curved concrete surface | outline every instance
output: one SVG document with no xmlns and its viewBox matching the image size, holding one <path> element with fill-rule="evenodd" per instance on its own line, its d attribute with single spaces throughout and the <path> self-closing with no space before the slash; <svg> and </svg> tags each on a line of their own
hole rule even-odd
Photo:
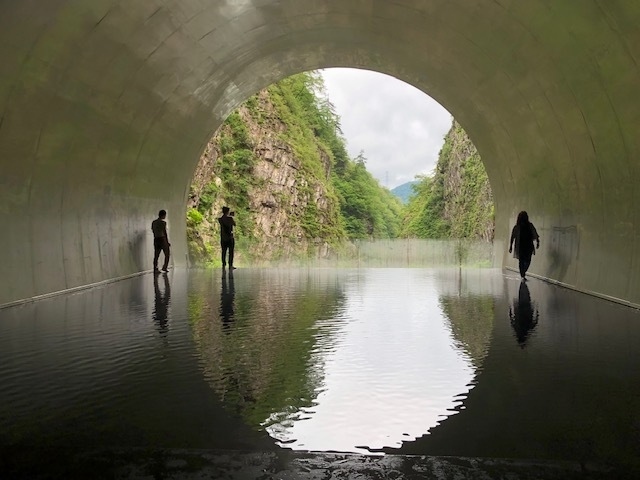
<svg viewBox="0 0 640 480">
<path fill-rule="evenodd" d="M 187 191 L 198 157 L 209 137 L 233 108 L 259 89 L 298 71 L 333 66 L 360 67 L 387 73 L 416 86 L 443 104 L 467 130 L 485 161 L 496 201 L 497 238 L 506 241 L 518 210 L 527 209 L 542 236 L 542 250 L 534 260 L 531 271 L 578 288 L 640 304 L 640 196 L 637 191 L 640 150 L 640 5 L 636 0 L 526 0 L 353 0 L 25 0 L 0 2 L 0 259 L 4 276 L 0 305 L 150 269 L 152 248 L 149 224 L 160 208 L 167 208 L 175 263 L 186 264 L 184 213 Z"/>
</svg>

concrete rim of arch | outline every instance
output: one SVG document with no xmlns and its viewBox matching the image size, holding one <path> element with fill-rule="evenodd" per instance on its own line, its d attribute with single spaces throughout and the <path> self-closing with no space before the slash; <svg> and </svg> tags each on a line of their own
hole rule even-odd
<svg viewBox="0 0 640 480">
<path fill-rule="evenodd" d="M 228 113 L 257 90 L 293 73 L 322 67 L 345 66 L 380 71 L 412 84 L 440 102 L 467 130 L 484 160 L 495 197 L 497 249 L 505 253 L 511 223 L 518 211 L 526 208 L 542 236 L 542 248 L 531 267 L 533 273 L 577 289 L 640 305 L 639 235 L 640 201 L 635 189 L 640 153 L 640 102 L 636 94 L 640 85 L 640 4 L 634 1 L 504 0 L 359 0 L 351 3 L 326 0 L 147 0 L 29 1 L 0 3 L 0 221 L 4 228 L 0 240 L 0 261 L 7 281 L 0 293 L 0 305 L 147 271 L 152 251 L 149 224 L 160 208 L 168 209 L 175 263 L 186 264 L 185 203 L 189 183 L 202 148 Z M 503 265 L 513 265 L 505 254 Z"/>
</svg>

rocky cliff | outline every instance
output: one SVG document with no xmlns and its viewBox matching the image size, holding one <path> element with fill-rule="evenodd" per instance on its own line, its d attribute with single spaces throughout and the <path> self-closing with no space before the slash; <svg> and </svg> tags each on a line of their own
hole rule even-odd
<svg viewBox="0 0 640 480">
<path fill-rule="evenodd" d="M 462 127 L 455 120 L 445 139 L 445 143 L 441 152 L 438 170 L 442 169 L 444 192 L 444 207 L 443 216 L 451 227 L 450 235 L 455 238 L 478 238 L 489 241 L 493 240 L 494 232 L 494 216 L 492 192 L 486 172 L 478 151 Z"/>
<path fill-rule="evenodd" d="M 238 260 L 254 263 L 266 260 L 288 259 L 311 254 L 326 256 L 331 243 L 342 238 L 335 195 L 328 181 L 331 174 L 331 154 L 319 145 L 304 160 L 287 139 L 287 133 L 291 126 L 285 123 L 273 102 L 268 90 L 263 90 L 234 112 L 208 144 L 201 158 L 195 173 L 188 203 L 189 212 L 201 212 L 202 219 L 193 213 L 188 217 L 191 263 L 199 263 L 216 258 L 218 228 L 215 219 L 220 214 L 222 206 L 226 205 L 236 212 L 237 231 L 236 236 Z M 243 149 L 248 153 L 238 154 Z"/>
</svg>

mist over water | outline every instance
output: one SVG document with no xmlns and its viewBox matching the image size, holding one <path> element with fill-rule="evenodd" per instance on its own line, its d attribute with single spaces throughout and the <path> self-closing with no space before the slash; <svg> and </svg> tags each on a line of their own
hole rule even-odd
<svg viewBox="0 0 640 480">
<path fill-rule="evenodd" d="M 639 367 L 640 314 L 636 311 L 533 280 L 523 287 L 516 274 L 489 268 L 291 268 L 237 269 L 232 275 L 218 270 L 175 270 L 164 276 L 147 275 L 66 296 L 0 310 L 0 445 L 32 445 L 36 446 L 202 448 L 257 450 L 284 448 L 299 450 L 566 459 L 597 458 L 612 460 L 633 457 L 640 404 Z"/>
<path fill-rule="evenodd" d="M 496 253 L 497 244 L 483 241 L 462 239 L 422 239 L 408 238 L 406 239 L 382 239 L 368 240 L 358 239 L 339 245 L 321 245 L 316 248 L 315 254 L 293 258 L 279 259 L 269 262 L 263 262 L 258 266 L 276 268 L 297 267 L 336 268 L 445 268 L 457 267 L 482 268 L 496 267 L 501 260 L 501 252 Z"/>
</svg>

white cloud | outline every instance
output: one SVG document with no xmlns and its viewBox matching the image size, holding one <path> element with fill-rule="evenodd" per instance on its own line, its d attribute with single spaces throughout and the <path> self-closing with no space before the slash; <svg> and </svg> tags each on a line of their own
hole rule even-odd
<svg viewBox="0 0 640 480">
<path fill-rule="evenodd" d="M 421 91 L 393 77 L 374 72 L 355 69 L 334 68 L 322 71 L 328 96 L 341 119 L 342 130 L 347 142 L 348 151 L 353 158 L 363 149 L 367 161 L 367 169 L 384 185 L 392 188 L 413 179 L 415 175 L 429 173 L 433 170 L 446 133 L 451 125 L 452 117 L 441 105 Z"/>
</svg>

